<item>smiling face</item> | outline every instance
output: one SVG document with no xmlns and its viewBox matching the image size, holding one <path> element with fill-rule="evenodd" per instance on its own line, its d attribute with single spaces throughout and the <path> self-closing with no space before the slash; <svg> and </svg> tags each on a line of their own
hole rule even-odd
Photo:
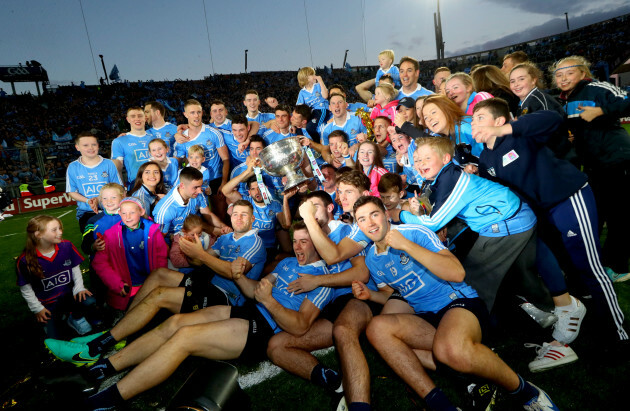
<svg viewBox="0 0 630 411">
<path fill-rule="evenodd" d="M 565 91 L 570 91 L 574 89 L 578 83 L 586 77 L 586 73 L 582 72 L 579 67 L 574 67 L 578 62 L 569 60 L 564 62 L 558 66 L 554 74 L 554 80 L 556 84 L 560 90 Z"/>
<path fill-rule="evenodd" d="M 60 224 L 57 220 L 52 220 L 47 223 L 44 231 L 36 231 L 35 235 L 38 239 L 41 245 L 49 246 L 48 245 L 58 244 L 62 241 L 62 237 L 63 231 Z"/>
<path fill-rule="evenodd" d="M 254 216 L 251 208 L 247 206 L 241 205 L 237 205 L 233 207 L 231 218 L 231 221 L 233 229 L 235 233 L 242 234 L 246 233 L 251 230 L 254 220 Z"/>
<path fill-rule="evenodd" d="M 130 125 L 131 130 L 137 132 L 144 131 L 145 123 L 145 115 L 143 111 L 134 109 L 135 110 L 130 110 L 127 114 L 126 120 Z"/>
<path fill-rule="evenodd" d="M 201 167 L 204 161 L 205 161 L 205 157 L 204 156 L 200 154 L 195 152 L 196 153 L 189 153 L 187 158 L 189 163 L 189 166 L 197 169 L 201 169 Z"/>
<path fill-rule="evenodd" d="M 306 229 L 300 229 L 294 231 L 293 236 L 293 249 L 295 253 L 299 265 L 305 265 L 310 264 L 319 260 L 320 258 Z"/>
<path fill-rule="evenodd" d="M 123 198 L 120 193 L 118 189 L 103 189 L 100 194 L 100 200 L 101 204 L 105 211 L 111 215 L 117 213 L 118 209 L 119 209 L 120 203 Z"/>
<path fill-rule="evenodd" d="M 254 113 L 258 111 L 260 104 L 260 100 L 258 95 L 254 94 L 247 94 L 244 100 L 244 104 L 249 112 Z"/>
<path fill-rule="evenodd" d="M 195 198 L 201 193 L 202 189 L 203 180 L 193 180 L 189 182 L 181 181 L 179 187 L 179 192 L 183 200 L 186 201 L 191 198 Z"/>
<path fill-rule="evenodd" d="M 363 195 L 367 195 L 369 193 L 366 191 L 362 192 L 356 187 L 342 182 L 338 184 L 338 197 L 344 212 L 352 212 L 353 207 L 355 202 Z"/>
<path fill-rule="evenodd" d="M 401 201 L 404 194 L 404 191 L 398 191 L 394 188 L 386 192 L 379 192 L 381 200 L 382 200 L 384 205 L 387 210 L 392 210 L 396 208 Z"/>
<path fill-rule="evenodd" d="M 402 154 L 406 154 L 410 143 L 410 139 L 408 136 L 401 134 L 395 134 L 390 137 L 392 146 L 396 152 Z"/>
<path fill-rule="evenodd" d="M 399 67 L 400 78 L 402 86 L 407 89 L 415 87 L 418 80 L 419 74 L 419 70 L 416 70 L 414 66 L 411 62 L 405 61 Z"/>
<path fill-rule="evenodd" d="M 154 159 L 158 161 L 162 161 L 166 159 L 167 153 L 167 149 L 162 143 L 158 142 L 154 142 L 149 144 L 149 151 L 151 155 Z"/>
<path fill-rule="evenodd" d="M 533 78 L 532 77 L 525 68 L 517 68 L 510 73 L 510 87 L 513 93 L 522 100 L 527 96 L 532 89 L 536 87 L 537 79 Z"/>
<path fill-rule="evenodd" d="M 358 154 L 357 158 L 360 164 L 362 165 L 364 170 L 368 170 L 374 163 L 375 154 L 375 150 L 374 146 L 370 143 L 367 142 L 360 145 L 358 150 Z"/>
<path fill-rule="evenodd" d="M 425 126 L 435 133 L 442 134 L 448 134 L 448 124 L 447 119 L 445 115 L 441 109 L 435 104 L 430 103 L 423 106 L 423 118 Z"/>
<path fill-rule="evenodd" d="M 187 106 L 186 106 L 184 111 L 184 115 L 188 121 L 188 125 L 194 127 L 201 127 L 202 122 L 203 111 L 201 105 L 192 104 Z"/>
<path fill-rule="evenodd" d="M 227 115 L 227 111 L 226 107 L 222 104 L 213 104 L 211 107 L 211 118 L 216 125 L 220 125 L 223 124 L 226 119 Z"/>
<path fill-rule="evenodd" d="M 455 77 L 447 81 L 445 91 L 447 97 L 455 102 L 456 104 L 464 109 L 469 97 L 472 92 L 472 87 L 469 86 L 467 87 L 460 78 Z"/>
<path fill-rule="evenodd" d="M 159 167 L 153 164 L 149 164 L 144 170 L 142 176 L 142 181 L 145 186 L 151 190 L 155 189 L 155 188 L 160 181 L 160 171 Z"/>
<path fill-rule="evenodd" d="M 98 141 L 96 138 L 97 137 L 89 136 L 79 138 L 77 145 L 75 143 L 75 147 L 81 154 L 81 155 L 88 159 L 95 159 L 98 155 L 99 146 Z"/>
<path fill-rule="evenodd" d="M 370 203 L 366 203 L 358 208 L 355 213 L 355 217 L 359 228 L 367 237 L 375 243 L 382 242 L 390 228 L 387 216 L 384 211 L 379 208 L 376 204 Z"/>
<path fill-rule="evenodd" d="M 308 200 L 314 205 L 316 210 L 315 214 L 315 218 L 321 228 L 322 227 L 326 226 L 332 217 L 331 213 L 335 206 L 332 204 L 328 207 L 326 207 L 321 199 L 317 197 L 313 197 Z"/>
<path fill-rule="evenodd" d="M 140 219 L 142 215 L 142 211 L 138 205 L 132 202 L 127 201 L 122 203 L 120 207 L 119 214 L 121 217 L 123 223 L 128 227 L 134 229 L 138 226 Z"/>
<path fill-rule="evenodd" d="M 232 126 L 232 132 L 236 140 L 240 143 L 244 142 L 247 138 L 248 133 L 248 129 L 247 125 L 239 123 L 233 123 Z"/>
<path fill-rule="evenodd" d="M 432 180 L 436 177 L 444 165 L 450 161 L 450 155 L 446 154 L 444 156 L 440 156 L 430 145 L 423 145 L 418 147 L 414 154 L 414 167 L 424 179 Z"/>
</svg>

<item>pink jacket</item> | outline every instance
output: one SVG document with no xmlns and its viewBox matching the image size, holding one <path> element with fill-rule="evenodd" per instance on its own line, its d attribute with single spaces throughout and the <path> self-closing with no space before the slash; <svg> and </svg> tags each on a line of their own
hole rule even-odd
<svg viewBox="0 0 630 411">
<path fill-rule="evenodd" d="M 131 285 L 131 279 L 122 238 L 122 224 L 116 224 L 104 232 L 105 250 L 96 253 L 92 264 L 96 272 L 108 289 L 108 293 L 106 297 L 107 303 L 115 309 L 124 310 L 128 307 L 130 296 L 128 295 L 124 297 L 120 295 L 124 283 Z M 163 236 L 159 229 L 159 225 L 151 222 L 147 220 L 143 220 L 145 227 L 148 225 L 148 235 L 145 242 L 148 255 L 149 267 L 151 271 L 161 267 L 167 267 L 168 246 L 166 244 Z"/>
<path fill-rule="evenodd" d="M 399 100 L 391 101 L 383 107 L 377 104 L 373 109 L 369 117 L 373 120 L 377 117 L 388 117 L 393 123 L 396 112 L 396 108 L 398 104 Z"/>
<path fill-rule="evenodd" d="M 473 113 L 474 106 L 480 101 L 487 100 L 485 99 L 493 98 L 493 95 L 489 93 L 485 92 L 472 92 L 471 95 L 468 100 L 467 104 L 466 115 L 472 115 Z"/>
<path fill-rule="evenodd" d="M 387 173 L 389 173 L 387 169 L 376 166 L 372 167 L 372 168 L 368 177 L 370 180 L 370 195 L 380 198 L 380 194 L 378 190 L 378 185 L 382 176 Z"/>
</svg>

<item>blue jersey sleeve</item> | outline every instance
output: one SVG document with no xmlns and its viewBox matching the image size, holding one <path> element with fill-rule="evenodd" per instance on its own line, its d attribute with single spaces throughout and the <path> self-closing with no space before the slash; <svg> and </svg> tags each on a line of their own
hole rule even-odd
<svg viewBox="0 0 630 411">
<path fill-rule="evenodd" d="M 118 137 L 112 142 L 111 149 L 111 158 L 114 159 L 124 159 L 124 149 L 121 142 L 120 137 Z"/>
</svg>

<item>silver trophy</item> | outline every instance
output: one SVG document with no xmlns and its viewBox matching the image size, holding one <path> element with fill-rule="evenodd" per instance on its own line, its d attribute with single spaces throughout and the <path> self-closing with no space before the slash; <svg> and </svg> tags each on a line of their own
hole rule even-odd
<svg viewBox="0 0 630 411">
<path fill-rule="evenodd" d="M 276 142 L 266 147 L 260 154 L 259 158 L 263 169 L 268 173 L 273 176 L 279 177 L 286 176 L 287 180 L 284 186 L 283 193 L 300 184 L 311 179 L 304 176 L 300 168 L 304 156 L 304 152 L 299 137 L 291 137 Z"/>
</svg>

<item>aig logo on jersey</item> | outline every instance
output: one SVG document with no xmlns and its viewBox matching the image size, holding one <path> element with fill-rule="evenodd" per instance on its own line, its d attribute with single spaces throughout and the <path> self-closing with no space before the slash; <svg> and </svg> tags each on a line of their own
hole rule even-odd
<svg viewBox="0 0 630 411">
<path fill-rule="evenodd" d="M 99 195 L 100 191 L 100 190 L 104 184 L 105 183 L 99 182 L 95 182 L 97 183 L 86 183 L 82 184 L 83 192 L 84 196 L 89 198 L 94 197 Z"/>
<path fill-rule="evenodd" d="M 149 155 L 148 151 L 145 149 L 135 149 L 134 152 L 135 159 L 137 162 L 141 162 L 148 161 L 150 156 Z"/>
<path fill-rule="evenodd" d="M 63 286 L 70 284 L 71 279 L 69 270 L 66 270 L 46 279 L 42 279 L 42 284 L 45 291 L 49 291 L 55 288 Z"/>
</svg>

